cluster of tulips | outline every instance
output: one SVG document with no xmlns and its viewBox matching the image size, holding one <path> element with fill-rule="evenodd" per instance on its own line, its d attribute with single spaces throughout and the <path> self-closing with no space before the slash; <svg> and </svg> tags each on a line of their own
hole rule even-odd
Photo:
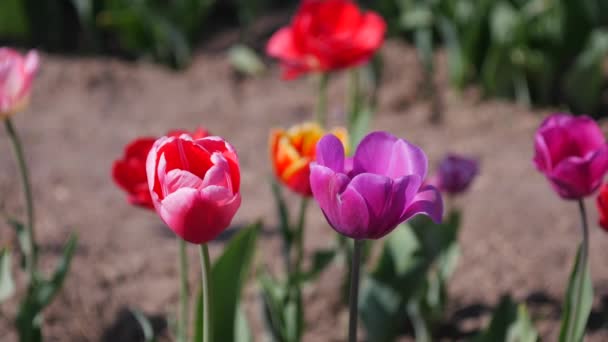
<svg viewBox="0 0 608 342">
<path fill-rule="evenodd" d="M 284 245 L 285 273 L 280 281 L 266 271 L 260 272 L 259 279 L 269 332 L 276 341 L 299 341 L 305 328 L 301 288 L 339 254 L 351 265 L 346 267 L 349 311 L 348 341 L 357 341 L 357 318 L 363 319 L 370 341 L 391 340 L 407 317 L 412 321 L 418 341 L 433 341 L 433 329 L 445 305 L 446 283 L 453 268 L 451 256 L 457 247 L 458 215 L 454 207 L 445 215 L 442 197 L 456 196 L 466 191 L 479 171 L 477 160 L 450 154 L 440 164 L 436 173 L 429 177 L 427 156 L 419 146 L 386 132 L 373 132 L 358 136 L 354 131 L 362 112 L 373 111 L 373 99 L 366 102 L 359 86 L 357 74 L 382 45 L 386 28 L 384 20 L 375 13 L 363 11 L 349 0 L 304 0 L 289 26 L 282 28 L 272 36 L 267 46 L 267 54 L 280 60 L 285 80 L 312 73 L 319 78 L 319 97 L 314 121 L 302 123 L 286 130 L 277 129 L 270 133 L 270 157 L 277 181 L 273 186 Z M 240 187 L 241 169 L 236 149 L 225 139 L 211 134 L 204 127 L 191 131 L 174 130 L 161 137 L 139 137 L 126 146 L 123 156 L 113 164 L 112 178 L 127 194 L 131 204 L 154 211 L 179 240 L 180 300 L 175 340 L 213 342 L 236 340 L 238 300 L 231 297 L 234 308 L 213 306 L 229 289 L 212 278 L 224 276 L 219 260 L 212 268 L 207 245 L 229 227 L 242 202 Z M 536 133 L 534 164 L 549 180 L 558 195 L 567 200 L 577 200 L 581 211 L 583 236 L 566 295 L 560 341 L 571 342 L 582 340 L 592 301 L 592 286 L 588 266 L 588 226 L 583 199 L 598 190 L 608 169 L 608 145 L 598 125 L 589 117 L 555 113 L 545 120 Z M 13 145 L 23 184 L 27 211 L 25 224 L 13 219 L 28 276 L 28 287 L 16 318 L 16 325 L 21 341 L 38 341 L 42 339 L 42 312 L 60 288 L 68 271 L 76 240 L 72 238 L 55 273 L 46 279 L 37 268 L 37 248 L 34 231 L 33 202 L 23 150 L 10 116 L 26 107 L 33 78 L 39 62 L 35 51 L 23 56 L 7 47 L 0 50 L 0 115 Z M 366 243 L 382 238 L 386 241 L 380 258 L 396 264 L 404 261 L 389 259 L 403 254 L 413 240 L 418 239 L 420 249 L 429 239 L 432 246 L 448 241 L 444 249 L 433 252 L 433 259 L 417 265 L 424 272 L 404 275 L 397 270 L 387 279 L 387 268 L 366 275 L 362 294 L 359 290 L 362 261 L 367 255 Z M 312 197 L 339 238 L 335 249 L 316 254 L 310 270 L 303 270 L 305 221 L 307 205 Z M 347 128 L 326 129 L 327 83 L 331 74 L 343 70 L 352 72 Z M 199 246 L 201 261 L 201 292 L 197 306 L 198 314 L 190 330 L 190 295 L 187 278 L 187 243 Z M 398 307 L 385 325 L 373 331 L 379 320 L 368 301 L 388 294 L 378 289 L 390 289 Z M 10 276 L 10 254 L 8 248 L 0 246 L 0 302 L 12 295 L 14 285 Z M 300 212 L 294 225 L 278 182 L 301 198 Z M 597 200 L 601 226 L 608 230 L 608 187 L 606 183 Z M 233 258 L 238 263 L 246 263 L 250 255 L 227 248 L 220 259 Z M 402 290 L 414 288 L 417 296 Z M 439 305 L 429 298 L 443 298 Z"/>
</svg>

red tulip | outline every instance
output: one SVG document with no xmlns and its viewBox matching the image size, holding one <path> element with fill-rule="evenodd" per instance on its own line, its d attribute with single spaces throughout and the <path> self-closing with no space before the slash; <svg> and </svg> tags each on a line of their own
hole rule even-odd
<svg viewBox="0 0 608 342">
<path fill-rule="evenodd" d="M 140 137 L 131 142 L 126 146 L 124 156 L 114 162 L 112 170 L 112 177 L 115 183 L 127 193 L 129 203 L 138 206 L 149 209 L 154 210 L 154 206 L 149 191 L 146 173 L 146 158 L 156 139 L 153 137 Z M 205 137 L 209 135 L 208 131 L 203 128 L 199 128 L 191 134 L 193 138 L 196 139 Z M 168 133 L 169 136 L 179 136 L 184 133 L 189 134 L 186 130 L 175 130 Z"/>
<path fill-rule="evenodd" d="M 161 218 L 178 236 L 191 243 L 202 244 L 213 239 L 227 228 L 240 205 L 240 172 L 237 154 L 233 147 L 220 137 L 208 137 L 200 139 L 193 139 L 187 135 L 176 137 L 162 137 L 155 142 L 148 156 L 146 164 L 148 183 L 153 203 L 157 213 Z"/>
<path fill-rule="evenodd" d="M 132 204 L 153 210 L 154 208 L 148 187 L 145 166 L 147 156 L 156 139 L 152 137 L 143 137 L 135 140 L 128 144 L 125 149 L 125 154 L 123 158 L 115 161 L 113 165 L 112 176 L 116 184 L 128 193 L 128 201 Z"/>
<path fill-rule="evenodd" d="M 597 198 L 597 202 L 596 202 L 599 215 L 599 224 L 604 230 L 608 231 L 608 183 L 601 185 L 599 194 Z"/>
<path fill-rule="evenodd" d="M 304 0 L 289 26 L 282 28 L 273 35 L 269 41 L 266 48 L 267 54 L 280 60 L 284 79 L 292 79 L 309 72 L 327 72 L 356 66 L 369 60 L 377 49 L 382 45 L 386 29 L 386 24 L 382 17 L 371 11 L 363 12 L 350 0 Z"/>
</svg>

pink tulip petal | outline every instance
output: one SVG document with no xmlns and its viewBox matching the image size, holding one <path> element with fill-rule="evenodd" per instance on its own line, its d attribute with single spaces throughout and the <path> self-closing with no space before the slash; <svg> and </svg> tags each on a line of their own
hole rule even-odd
<svg viewBox="0 0 608 342">
<path fill-rule="evenodd" d="M 321 138 L 317 144 L 316 155 L 317 163 L 333 170 L 334 172 L 343 173 L 345 165 L 345 151 L 342 143 L 336 136 L 329 134 Z"/>
<path fill-rule="evenodd" d="M 437 188 L 427 185 L 422 187 L 412 202 L 402 216 L 400 221 L 404 221 L 418 214 L 423 214 L 427 215 L 436 223 L 441 223 L 443 212 L 443 204 L 440 193 Z"/>
<path fill-rule="evenodd" d="M 203 181 L 197 176 L 189 172 L 184 170 L 175 169 L 168 172 L 164 178 L 163 182 L 166 183 L 166 188 L 169 194 L 174 192 L 182 188 L 186 188 L 201 189 Z"/>
</svg>

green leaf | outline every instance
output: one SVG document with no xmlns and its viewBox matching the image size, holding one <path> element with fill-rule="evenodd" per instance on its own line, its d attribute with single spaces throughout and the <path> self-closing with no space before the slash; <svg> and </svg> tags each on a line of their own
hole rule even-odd
<svg viewBox="0 0 608 342">
<path fill-rule="evenodd" d="M 277 213 L 279 217 L 279 228 L 282 238 L 285 251 L 283 251 L 285 260 L 288 265 L 289 263 L 289 255 L 291 250 L 291 246 L 293 242 L 293 234 L 291 231 L 289 219 L 289 213 L 287 205 L 283 195 L 281 187 L 278 183 L 274 177 L 271 180 L 272 191 L 275 202 Z"/>
<path fill-rule="evenodd" d="M 538 333 L 535 328 L 524 304 L 520 304 L 518 307 L 517 321 L 509 328 L 507 335 L 506 342 L 534 342 L 538 341 Z"/>
<path fill-rule="evenodd" d="M 213 290 L 213 306 L 212 310 L 214 327 L 213 328 L 213 341 L 236 341 L 235 333 L 238 319 L 237 314 L 240 303 L 242 288 L 247 279 L 255 250 L 257 238 L 261 223 L 256 223 L 240 231 L 226 246 L 223 253 L 216 261 L 212 267 L 211 276 L 211 285 Z M 203 323 L 202 306 L 202 291 L 199 290 L 195 320 L 195 341 L 202 341 L 202 328 Z"/>
<path fill-rule="evenodd" d="M 593 295 L 592 281 L 589 270 L 587 259 L 582 252 L 582 245 L 578 251 L 570 278 L 566 294 L 559 339 L 560 342 L 579 342 L 583 340 L 586 325 L 592 307 Z"/>
<path fill-rule="evenodd" d="M 26 259 L 27 255 L 31 255 L 29 240 L 29 236 L 26 229 L 24 224 L 17 220 L 9 218 L 7 222 L 15 231 L 21 252 L 21 256 L 20 265 L 22 269 L 26 269 Z"/>
<path fill-rule="evenodd" d="M 600 103 L 602 86 L 606 80 L 602 72 L 602 65 L 608 55 L 608 30 L 598 30 L 592 32 L 584 48 L 577 57 L 571 68 L 567 71 L 563 88 L 567 97 L 572 103 L 577 111 L 587 112 L 591 112 L 596 110 Z"/>
<path fill-rule="evenodd" d="M 495 310 L 489 325 L 482 333 L 473 339 L 474 342 L 493 342 L 497 341 L 514 342 L 534 342 L 538 340 L 538 334 L 533 326 L 527 311 L 523 305 L 518 306 L 509 296 L 504 296 Z"/>
<path fill-rule="evenodd" d="M 520 15 L 516 9 L 507 1 L 501 1 L 496 4 L 491 13 L 490 22 L 489 20 L 491 32 L 493 42 L 500 45 L 509 45 L 514 44 L 517 38 L 517 34 L 521 23 Z"/>
<path fill-rule="evenodd" d="M 153 328 L 151 323 L 148 319 L 142 312 L 138 310 L 133 309 L 129 310 L 138 323 L 143 333 L 145 342 L 155 342 L 155 336 Z"/>
<path fill-rule="evenodd" d="M 249 342 L 253 341 L 251 330 L 244 311 L 242 305 L 239 305 L 237 309 L 236 321 L 235 328 L 235 342 Z"/>
<path fill-rule="evenodd" d="M 299 281 L 302 282 L 311 281 L 317 278 L 318 275 L 334 260 L 337 255 L 337 250 L 333 249 L 328 249 L 326 250 L 319 250 L 314 252 L 312 259 L 312 264 L 309 270 L 305 272 L 299 276 Z"/>
<path fill-rule="evenodd" d="M 77 239 L 75 235 L 71 235 L 64 249 L 63 254 L 53 274 L 50 279 L 38 279 L 29 286 L 24 299 L 21 303 L 16 318 L 16 323 L 20 341 L 37 342 L 42 340 L 41 329 L 42 318 L 41 313 L 45 307 L 49 305 L 61 288 L 66 277 L 72 260 L 76 245 Z"/>
<path fill-rule="evenodd" d="M 11 254 L 7 247 L 0 250 L 0 303 L 11 297 L 15 291 L 15 287 L 11 269 Z"/>
<path fill-rule="evenodd" d="M 231 47 L 228 52 L 228 57 L 231 64 L 237 71 L 249 76 L 258 76 L 265 72 L 266 69 L 265 66 L 255 51 L 247 46 L 240 44 L 238 44 Z"/>
<path fill-rule="evenodd" d="M 387 342 L 394 341 L 400 330 L 406 314 L 403 297 L 399 292 L 391 286 L 368 276 L 363 279 L 360 296 L 359 311 L 360 318 L 367 333 L 367 336 L 370 341 L 381 342 Z"/>
<path fill-rule="evenodd" d="M 77 243 L 77 239 L 76 235 L 72 234 L 64 248 L 62 256 L 52 276 L 49 280 L 41 282 L 37 290 L 37 294 L 39 305 L 43 308 L 50 304 L 52 300 L 61 288 L 68 273 L 75 250 Z"/>
<path fill-rule="evenodd" d="M 272 335 L 275 341 L 287 341 L 287 333 L 285 324 L 285 320 L 283 308 L 287 297 L 286 284 L 280 284 L 272 278 L 267 270 L 259 272 L 258 277 L 258 284 L 259 282 L 262 297 L 264 321 L 267 329 Z"/>
</svg>

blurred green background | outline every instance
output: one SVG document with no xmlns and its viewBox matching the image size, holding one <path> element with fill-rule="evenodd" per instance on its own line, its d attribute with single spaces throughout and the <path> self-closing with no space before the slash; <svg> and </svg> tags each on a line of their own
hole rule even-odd
<svg viewBox="0 0 608 342">
<path fill-rule="evenodd" d="M 446 53 L 451 84 L 459 89 L 474 83 L 480 85 L 485 95 L 509 98 L 527 105 L 558 105 L 577 113 L 599 114 L 608 112 L 607 78 L 608 72 L 608 0 L 366 0 L 358 3 L 382 14 L 389 24 L 389 34 L 408 40 L 416 47 L 423 67 L 429 78 L 434 74 L 433 52 L 442 48 Z M 149 57 L 160 63 L 179 68 L 187 66 L 194 48 L 216 31 L 229 27 L 240 27 L 242 41 L 261 49 L 263 42 L 247 42 L 248 27 L 263 15 L 285 15 L 294 12 L 298 2 L 293 0 L 27 0 L 0 0 L 0 41 L 4 44 L 42 48 L 46 51 L 117 55 L 127 58 Z"/>
</svg>

